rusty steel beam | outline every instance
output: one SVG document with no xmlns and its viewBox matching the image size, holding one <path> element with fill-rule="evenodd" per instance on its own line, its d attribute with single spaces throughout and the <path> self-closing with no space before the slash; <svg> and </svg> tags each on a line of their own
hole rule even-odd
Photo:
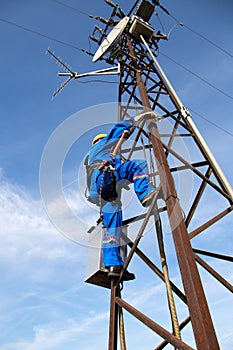
<svg viewBox="0 0 233 350">
<path fill-rule="evenodd" d="M 180 125 L 190 133 L 192 134 L 192 132 L 190 128 L 181 120 L 178 120 L 176 116 L 173 115 L 173 113 L 176 114 L 180 112 L 177 110 L 173 111 L 175 112 L 170 112 L 166 107 L 162 105 L 161 105 L 158 101 L 157 106 L 173 119 L 174 121 L 178 121 L 179 125 Z M 149 100 L 152 102 L 153 102 L 153 98 L 152 96 L 148 96 Z"/>
<path fill-rule="evenodd" d="M 137 143 L 142 132 L 144 124 L 145 124 L 145 121 L 143 121 L 142 125 L 139 126 L 137 134 L 135 138 L 132 146 L 127 157 L 127 159 L 128 161 L 131 157 L 135 149 Z"/>
<path fill-rule="evenodd" d="M 139 243 L 145 229 L 147 225 L 151 215 L 151 213 L 153 210 L 153 205 L 156 201 L 160 190 L 160 186 L 157 193 L 155 193 L 154 197 L 150 206 L 147 212 L 139 231 L 135 239 L 132 247 L 126 259 L 125 260 L 124 265 L 121 272 L 120 276 L 119 281 L 121 281 L 124 273 L 128 266 Z"/>
<path fill-rule="evenodd" d="M 108 350 L 117 350 L 117 346 L 118 324 L 118 306 L 116 303 L 116 298 L 119 294 L 119 287 L 116 283 L 116 279 L 111 279 L 111 287 L 110 306 L 110 310 L 109 329 L 109 337 Z"/>
<path fill-rule="evenodd" d="M 134 99 L 137 103 L 141 104 L 141 100 L 137 97 L 135 95 L 133 96 L 132 92 L 127 88 L 125 88 L 125 91 L 130 95 L 128 96 L 132 96 L 131 99 L 133 98 L 134 98 Z M 128 102 L 130 103 L 131 100 Z"/>
<path fill-rule="evenodd" d="M 206 222 L 202 225 L 195 229 L 191 232 L 190 231 L 189 236 L 190 240 L 199 234 L 212 225 L 229 213 L 233 210 L 233 205 L 232 205 L 226 209 L 211 219 Z"/>
<path fill-rule="evenodd" d="M 190 169 L 190 166 L 186 165 L 182 165 L 182 166 L 171 167 L 170 170 L 172 172 L 176 172 Z M 192 167 L 201 167 L 206 166 L 209 164 L 205 161 L 199 161 L 201 162 L 189 163 Z M 138 146 L 134 148 L 134 151 L 139 151 L 143 149 L 143 146 Z M 158 175 L 158 171 L 157 171 L 149 174 L 149 177 L 154 177 L 152 176 Z M 146 149 L 148 149 L 153 148 L 149 145 L 144 145 L 145 150 Z M 126 153 L 130 151 L 130 149 L 126 149 L 122 150 L 122 153 Z"/>
<path fill-rule="evenodd" d="M 176 110 L 172 111 L 165 110 L 166 113 L 161 115 L 160 114 L 161 119 L 166 119 L 164 118 L 172 117 L 174 121 L 178 120 L 179 122 L 178 118 L 179 114 L 177 113 L 180 113 Z M 175 114 L 178 114 L 178 116 L 175 116 Z M 157 104 L 159 106 L 160 106 L 158 102 Z M 187 127 L 186 129 L 188 130 Z"/>
<path fill-rule="evenodd" d="M 176 349 L 183 350 L 195 350 L 187 344 L 180 340 L 175 336 L 157 323 L 152 320 L 144 314 L 138 310 L 133 307 L 133 306 L 129 304 L 124 300 L 118 297 L 116 297 L 116 303 L 122 307 L 130 313 L 144 324 L 155 332 L 169 343 L 173 345 Z M 213 347 L 212 350 L 214 349 Z"/>
<path fill-rule="evenodd" d="M 201 134 L 200 133 L 192 119 L 190 114 L 181 101 L 175 91 L 173 87 L 166 76 L 147 43 L 141 34 L 140 37 L 154 63 L 154 69 L 156 73 L 161 79 L 166 88 L 169 93 L 171 100 L 180 112 L 183 119 L 192 131 L 194 139 L 200 150 L 202 154 L 210 163 L 216 178 L 225 193 L 228 194 L 228 198 L 231 205 L 233 201 L 233 191 L 232 187 L 225 176 L 213 155 Z"/>
<path fill-rule="evenodd" d="M 134 217 L 133 217 L 123 220 L 123 226 L 125 226 L 133 222 L 134 222 L 144 219 L 146 215 L 146 213 L 145 213 L 138 215 Z M 167 210 L 165 206 L 163 207 L 158 209 L 158 211 L 159 213 L 164 212 Z M 152 211 L 151 214 L 152 215 L 153 215 Z"/>
<path fill-rule="evenodd" d="M 161 94 L 163 94 L 161 90 L 162 90 L 162 86 L 159 86 L 159 92 L 158 90 L 155 100 L 154 98 L 153 108 L 154 110 L 156 106 L 159 98 Z"/>
<path fill-rule="evenodd" d="M 152 271 L 157 274 L 158 277 L 164 282 L 165 280 L 163 272 L 144 254 L 141 250 L 137 247 L 135 251 L 137 255 L 141 258 Z M 186 297 L 180 289 L 171 281 L 169 281 L 171 285 L 171 287 L 175 294 L 186 304 L 187 304 L 187 300 Z M 133 244 L 133 242 L 123 233 L 122 232 L 121 237 L 125 243 L 127 243 L 128 246 L 132 248 Z"/>
<path fill-rule="evenodd" d="M 188 227 L 189 224 L 194 214 L 199 202 L 204 191 L 206 187 L 207 183 L 204 179 L 203 180 L 200 186 L 196 196 L 193 202 L 188 214 L 185 222 L 187 227 Z M 209 166 L 205 175 L 206 178 L 209 178 L 212 172 L 212 170 Z"/>
<path fill-rule="evenodd" d="M 178 120 L 180 120 L 180 116 L 178 116 L 173 127 L 172 134 L 176 134 L 178 127 L 179 127 Z M 174 136 L 171 135 L 169 141 L 168 140 L 168 145 L 169 149 L 171 147 L 174 140 Z M 169 153 L 167 150 L 166 152 L 166 156 L 167 158 Z M 162 137 L 161 133 L 160 136 L 161 137 Z"/>
<path fill-rule="evenodd" d="M 198 170 L 192 166 L 192 165 L 176 152 L 173 149 L 169 148 L 168 147 L 166 144 L 162 143 L 164 148 L 167 150 L 179 160 L 183 163 L 187 165 L 194 173 L 204 180 L 212 187 L 222 195 L 229 200 L 230 200 L 230 194 L 226 193 L 223 189 L 217 186 L 214 182 L 210 180 Z"/>
<path fill-rule="evenodd" d="M 170 169 L 171 174 L 172 172 L 176 172 L 190 169 L 187 165 L 183 165 L 181 166 L 177 166 L 173 168 L 170 168 Z M 198 167 L 201 167 L 207 165 L 205 161 L 202 162 L 190 163 L 192 166 Z M 158 171 L 155 172 L 151 173 L 150 172 L 149 177 L 151 177 L 157 175 L 158 175 Z"/>
<path fill-rule="evenodd" d="M 207 271 L 214 277 L 230 291 L 233 292 L 233 285 L 232 285 L 226 280 L 218 273 L 208 264 L 202 259 L 197 255 L 195 253 L 195 260 Z"/>
<path fill-rule="evenodd" d="M 231 256 L 215 253 L 211 252 L 198 249 L 193 248 L 194 253 L 200 254 L 213 257 L 219 259 L 231 262 L 233 262 L 233 257 Z"/>
<path fill-rule="evenodd" d="M 157 133 L 157 129 L 153 126 L 152 131 L 152 143 L 157 160 L 160 178 L 166 202 L 169 219 L 174 241 L 181 274 L 186 295 L 191 318 L 192 322 L 193 330 L 197 346 L 199 350 L 207 350 L 219 349 L 218 343 L 211 317 L 200 278 L 195 261 L 183 216 L 183 215 L 176 193 L 175 188 L 168 164 L 165 163 L 166 158 L 164 153 L 162 153 L 161 147 L 163 147 Z"/>
<path fill-rule="evenodd" d="M 156 160 L 163 192 L 167 207 L 167 210 L 179 265 L 191 318 L 195 340 L 199 350 L 218 350 L 219 346 L 207 303 L 201 281 L 188 235 L 187 229 L 183 217 L 183 215 L 176 192 L 173 178 L 172 177 L 164 150 L 156 124 L 149 121 L 146 121 L 151 132 L 151 140 Z M 151 109 L 150 102 L 139 70 L 136 73 L 137 84 L 142 102 L 142 105 L 147 109 Z M 132 64 L 136 64 L 136 57 L 130 40 L 128 37 L 128 47 L 133 60 Z"/>
<path fill-rule="evenodd" d="M 191 319 L 189 315 L 180 325 L 179 327 L 181 331 L 191 320 Z M 157 346 L 154 350 L 160 350 L 164 349 L 167 344 L 168 346 L 168 343 L 165 339 L 161 344 Z"/>
<path fill-rule="evenodd" d="M 163 134 L 161 132 L 160 136 L 163 137 L 172 137 L 170 138 L 179 137 L 185 137 L 189 136 L 189 137 L 193 135 L 185 133 L 181 133 L 177 134 L 178 133 Z"/>
</svg>

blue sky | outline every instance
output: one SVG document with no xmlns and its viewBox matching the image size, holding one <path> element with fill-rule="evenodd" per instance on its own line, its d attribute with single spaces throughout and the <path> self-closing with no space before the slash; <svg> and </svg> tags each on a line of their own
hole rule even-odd
<svg viewBox="0 0 233 350">
<path fill-rule="evenodd" d="M 87 151 L 89 142 L 99 122 L 110 123 L 116 119 L 115 112 L 108 116 L 117 99 L 117 78 L 106 78 L 107 83 L 89 82 L 90 78 L 72 82 L 52 101 L 52 94 L 64 79 L 56 76 L 59 68 L 45 52 L 49 47 L 76 71 L 81 73 L 106 67 L 103 61 L 93 64 L 90 56 L 80 52 L 80 48 L 89 49 L 88 37 L 96 24 L 102 25 L 87 16 L 51 0 L 33 1 L 0 1 L 1 93 L 0 114 L 1 118 L 0 179 L 1 242 L 0 265 L 1 276 L 0 321 L 1 325 L 0 350 L 31 350 L 48 349 L 65 350 L 73 348 L 98 349 L 107 348 L 109 294 L 107 290 L 84 284 L 87 252 L 85 245 L 79 245 L 60 233 L 47 217 L 41 198 L 39 184 L 40 164 L 44 148 L 56 128 L 71 116 L 76 115 L 78 123 L 75 127 L 85 134 L 64 163 L 63 182 L 67 190 L 67 200 L 70 206 L 90 224 L 94 224 L 97 213 L 85 205 L 77 188 L 76 176 L 81 160 Z M 197 125 L 230 182 L 233 178 L 231 149 L 233 133 L 232 109 L 233 105 L 232 25 L 232 4 L 226 0 L 220 1 L 163 0 L 162 4 L 176 18 L 188 27 L 177 25 L 175 20 L 158 10 L 160 21 L 155 15 L 151 22 L 153 26 L 167 33 L 173 28 L 168 41 L 161 42 L 158 59 L 184 104 L 189 108 Z M 162 284 L 146 271 L 144 278 L 140 277 L 128 286 L 125 297 L 141 310 L 166 326 L 168 321 L 164 316 L 166 305 Z M 232 328 L 231 295 L 201 270 L 208 299 L 222 350 L 233 349 Z M 158 341 L 157 337 L 130 317 L 126 315 L 127 339 L 129 348 L 145 349 L 145 337 L 148 343 L 147 349 L 152 348 Z M 233 254 L 230 239 L 232 224 L 229 215 L 214 231 L 220 254 Z M 83 2 L 71 0 L 64 3 L 86 13 L 107 17 L 112 9 L 101 0 Z M 228 262 L 218 262 L 215 268 L 232 282 L 233 276 Z M 136 258 L 131 269 L 140 276 L 142 265 Z M 118 4 L 127 12 L 133 2 L 120 0 Z M 226 51 L 224 52 L 193 32 L 200 33 Z M 171 268 L 173 281 L 180 284 L 176 269 Z M 184 339 L 190 340 L 189 330 L 184 332 Z M 166 245 L 172 244 L 171 237 L 166 235 Z M 180 304 L 180 316 L 182 320 L 185 311 Z M 63 41 L 66 45 L 45 37 L 45 36 Z M 214 205 L 207 202 L 206 212 Z M 92 42 L 91 46 L 94 52 L 97 48 Z M 93 119 L 84 119 L 89 113 Z M 206 245 L 213 243 L 207 238 Z M 26 27 L 27 31 L 15 25 Z M 146 241 L 141 244 L 148 248 Z M 155 253 L 152 247 L 149 254 Z"/>
</svg>

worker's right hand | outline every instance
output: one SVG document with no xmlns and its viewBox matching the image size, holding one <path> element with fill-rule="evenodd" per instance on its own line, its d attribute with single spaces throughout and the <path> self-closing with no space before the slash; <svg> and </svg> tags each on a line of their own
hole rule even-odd
<svg viewBox="0 0 233 350">
<path fill-rule="evenodd" d="M 139 114 L 134 118 L 136 122 L 140 121 L 144 119 L 157 119 L 158 116 L 157 115 L 154 111 L 150 111 L 148 112 L 144 112 Z"/>
</svg>

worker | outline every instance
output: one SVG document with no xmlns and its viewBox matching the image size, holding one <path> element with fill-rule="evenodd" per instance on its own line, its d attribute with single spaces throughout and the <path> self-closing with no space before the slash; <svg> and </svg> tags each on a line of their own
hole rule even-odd
<svg viewBox="0 0 233 350">
<path fill-rule="evenodd" d="M 108 276 L 112 278 L 119 277 L 123 265 L 123 261 L 119 249 L 119 245 L 122 227 L 121 192 L 122 179 L 134 184 L 134 190 L 139 200 L 144 207 L 149 206 L 155 194 L 156 188 L 150 184 L 148 176 L 148 169 L 146 161 L 142 160 L 132 160 L 122 161 L 119 154 L 112 155 L 111 151 L 118 143 L 123 134 L 129 134 L 135 128 L 135 124 L 145 118 L 155 118 L 154 112 L 138 114 L 135 118 L 118 122 L 110 131 L 108 134 L 99 134 L 94 137 L 88 158 L 87 172 L 89 185 L 89 193 L 88 200 L 100 207 L 101 218 L 103 222 L 104 231 L 102 249 L 103 262 Z M 124 271 L 123 280 L 131 280 L 135 278 L 134 274 L 127 271 Z"/>
</svg>

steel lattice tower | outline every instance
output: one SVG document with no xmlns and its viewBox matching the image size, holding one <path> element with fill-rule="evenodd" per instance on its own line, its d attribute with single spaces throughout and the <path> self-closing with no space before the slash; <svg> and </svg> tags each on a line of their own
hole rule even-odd
<svg viewBox="0 0 233 350">
<path fill-rule="evenodd" d="M 135 254 L 166 284 L 169 306 L 172 316 L 172 324 L 173 332 L 166 329 L 128 303 L 121 297 L 120 286 L 120 281 L 112 280 L 111 285 L 110 320 L 109 331 L 109 350 L 117 350 L 118 344 L 118 318 L 121 318 L 121 312 L 123 308 L 165 340 L 154 349 L 164 349 L 167 344 L 171 344 L 177 349 L 191 349 L 190 345 L 181 340 L 180 332 L 187 324 L 191 322 L 197 350 L 218 350 L 219 346 L 197 265 L 199 264 L 229 291 L 233 292 L 233 286 L 199 256 L 202 255 L 210 256 L 215 259 L 233 261 L 232 257 L 213 252 L 192 248 L 192 239 L 201 233 L 204 237 L 206 231 L 233 210 L 233 196 L 232 189 L 194 123 L 189 112 L 183 105 L 156 59 L 156 53 L 158 42 L 161 38 L 161 34 L 154 34 L 146 20 L 148 5 L 150 10 L 152 4 L 144 0 L 137 9 L 138 1 L 136 1 L 128 15 L 131 19 L 121 36 L 101 58 L 111 65 L 120 64 L 119 89 L 119 114 L 118 119 L 122 120 L 132 113 L 133 105 L 137 104 L 139 110 L 153 110 L 159 118 L 145 121 L 141 124 L 131 148 L 121 149 L 127 160 L 139 152 L 148 152 L 153 167 L 150 176 L 152 182 L 156 177 L 156 184 L 163 199 L 159 199 L 156 194 L 146 213 L 129 218 L 123 222 L 130 228 L 131 223 L 136 222 L 141 223 L 134 241 L 124 235 L 122 236 L 129 248 L 123 271 L 127 269 Z M 168 268 L 163 242 L 163 220 L 169 222 L 174 244 L 175 252 L 183 285 L 184 293 L 169 279 Z M 153 219 L 163 270 L 161 271 L 156 265 L 139 247 L 139 243 L 151 217 Z M 176 178 L 182 172 L 188 172 L 192 174 L 195 185 L 185 214 L 180 202 L 182 184 L 178 188 Z M 109 31 L 124 15 L 119 6 L 107 1 L 114 8 L 99 39 L 99 45 Z M 216 204 L 216 213 L 209 217 L 196 220 L 202 207 L 204 197 L 207 202 L 209 198 L 221 202 L 222 208 L 220 212 Z M 187 317 L 183 320 L 178 322 L 174 302 L 174 294 L 187 306 Z M 188 159 L 176 149 L 176 145 L 179 138 L 187 147 L 194 150 Z M 167 131 L 161 130 L 161 126 L 164 119 L 169 124 Z M 138 141 L 143 137 L 145 141 L 143 145 Z"/>
</svg>

